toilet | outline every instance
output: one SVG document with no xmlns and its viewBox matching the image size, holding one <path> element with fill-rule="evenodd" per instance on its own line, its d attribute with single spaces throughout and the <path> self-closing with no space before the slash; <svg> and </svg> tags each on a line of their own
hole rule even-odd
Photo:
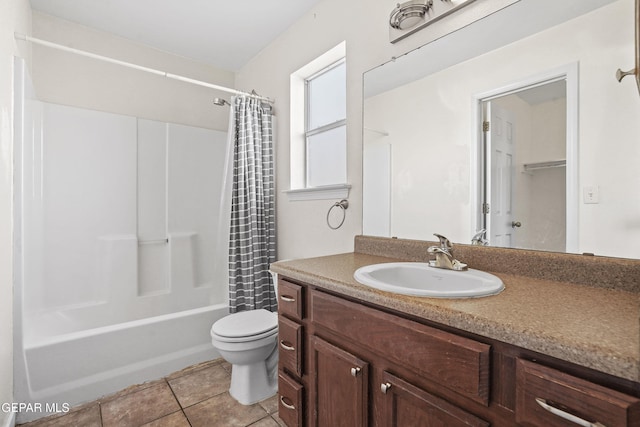
<svg viewBox="0 0 640 427">
<path fill-rule="evenodd" d="M 278 321 L 277 314 L 264 309 L 255 310 L 233 313 L 215 322 L 211 329 L 212 344 L 224 359 L 232 365 L 231 383 L 229 391 L 230 395 L 240 403 L 244 405 L 250 405 L 274 395 L 277 390 L 277 376 L 278 350 L 276 345 L 278 333 Z"/>
</svg>

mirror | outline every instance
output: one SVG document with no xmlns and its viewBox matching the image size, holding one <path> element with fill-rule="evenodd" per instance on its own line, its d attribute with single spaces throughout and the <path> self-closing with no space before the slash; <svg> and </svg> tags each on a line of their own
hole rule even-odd
<svg viewBox="0 0 640 427">
<path fill-rule="evenodd" d="M 478 230 L 484 228 L 482 209 L 491 190 L 481 179 L 484 175 L 491 182 L 490 143 L 482 126 L 488 105 L 514 101 L 523 88 L 540 88 L 556 81 L 566 81 L 566 100 L 542 104 L 533 118 L 519 121 L 517 133 L 531 144 L 520 150 L 528 155 L 516 155 L 508 168 L 515 182 L 539 180 L 537 197 L 514 184 L 511 194 L 529 204 L 528 220 L 512 218 L 514 238 L 506 242 L 488 234 L 489 245 L 582 253 L 639 259 L 640 251 L 640 97 L 632 79 L 619 83 L 615 77 L 616 68 L 628 68 L 634 61 L 634 0 L 522 0 L 444 37 L 364 73 L 363 180 L 363 234 L 433 241 L 433 232 L 444 234 L 456 243 L 469 243 Z M 554 122 L 551 113 L 564 117 L 563 139 L 549 155 L 545 148 Z M 564 230 L 534 223 L 551 212 L 563 224 Z M 563 175 L 563 181 L 549 181 L 543 175 Z M 535 163 L 554 167 L 534 171 Z"/>
</svg>

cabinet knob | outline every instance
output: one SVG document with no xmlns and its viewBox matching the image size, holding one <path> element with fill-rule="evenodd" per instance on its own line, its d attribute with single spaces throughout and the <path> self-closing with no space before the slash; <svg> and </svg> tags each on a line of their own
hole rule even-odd
<svg viewBox="0 0 640 427">
<path fill-rule="evenodd" d="M 350 371 L 352 376 L 355 377 L 357 377 L 358 373 L 362 370 L 361 369 L 360 367 L 352 367 Z"/>
<path fill-rule="evenodd" d="M 286 302 L 295 302 L 295 298 L 290 296 L 285 295 L 281 295 L 280 298 L 282 300 Z"/>
<path fill-rule="evenodd" d="M 382 383 L 380 387 L 382 393 L 385 394 L 386 394 L 388 390 L 392 387 L 392 384 L 388 382 L 386 383 Z"/>
</svg>

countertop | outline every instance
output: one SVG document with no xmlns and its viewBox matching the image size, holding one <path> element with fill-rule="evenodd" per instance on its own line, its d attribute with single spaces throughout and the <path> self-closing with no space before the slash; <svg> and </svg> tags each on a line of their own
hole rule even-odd
<svg viewBox="0 0 640 427">
<path fill-rule="evenodd" d="M 356 252 L 321 257 L 277 262 L 271 265 L 271 270 L 281 275 L 367 302 L 541 353 L 632 381 L 640 382 L 640 294 L 623 290 L 593 287 L 486 270 L 501 278 L 506 289 L 498 295 L 471 299 L 442 299 L 406 296 L 380 291 L 358 283 L 353 277 L 355 270 L 364 265 L 407 260 Z"/>
</svg>

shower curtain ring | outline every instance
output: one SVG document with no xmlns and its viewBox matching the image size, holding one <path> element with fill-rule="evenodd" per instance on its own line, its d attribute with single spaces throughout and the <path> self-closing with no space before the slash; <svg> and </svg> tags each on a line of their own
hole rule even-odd
<svg viewBox="0 0 640 427">
<path fill-rule="evenodd" d="M 349 204 L 347 200 L 346 199 L 342 199 L 342 200 L 333 204 L 330 208 L 327 214 L 326 220 L 329 227 L 330 228 L 334 230 L 338 229 L 342 226 L 346 218 L 346 209 L 348 208 Z M 338 207 L 342 209 L 342 218 L 339 224 L 335 227 L 330 224 L 329 218 L 332 210 L 337 207 Z"/>
</svg>

